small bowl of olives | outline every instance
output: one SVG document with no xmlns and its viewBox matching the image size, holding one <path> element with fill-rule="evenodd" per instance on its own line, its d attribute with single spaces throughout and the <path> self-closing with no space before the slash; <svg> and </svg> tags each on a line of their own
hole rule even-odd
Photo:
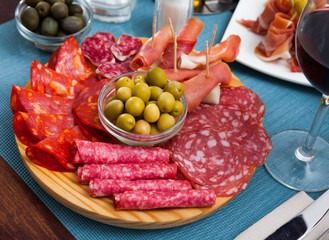
<svg viewBox="0 0 329 240">
<path fill-rule="evenodd" d="M 93 20 L 93 11 L 90 5 L 86 0 L 21 0 L 17 6 L 15 12 L 16 25 L 19 32 L 24 38 L 30 41 L 38 48 L 45 51 L 52 52 L 62 45 L 63 43 L 68 37 L 73 35 L 77 42 L 81 41 L 86 35 L 90 32 Z"/>
<path fill-rule="evenodd" d="M 178 82 L 168 80 L 164 72 L 161 68 L 155 67 L 146 72 L 133 72 L 124 74 L 114 78 L 105 85 L 99 94 L 98 103 L 98 113 L 101 123 L 108 132 L 118 140 L 125 144 L 135 146 L 153 146 L 163 142 L 171 138 L 178 133 L 184 124 L 188 108 L 186 99 L 184 95 L 184 88 L 182 84 Z"/>
</svg>

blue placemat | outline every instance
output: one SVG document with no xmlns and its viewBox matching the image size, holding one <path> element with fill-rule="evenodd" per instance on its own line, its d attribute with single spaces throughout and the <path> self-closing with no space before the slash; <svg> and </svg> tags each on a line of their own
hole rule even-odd
<svg viewBox="0 0 329 240">
<path fill-rule="evenodd" d="M 247 188 L 228 204 L 217 212 L 203 219 L 193 223 L 169 229 L 151 230 L 139 230 L 127 229 L 106 225 L 84 217 L 63 206 L 45 192 L 31 177 L 21 160 L 17 149 L 12 128 L 12 115 L 9 103 L 12 84 L 24 86 L 29 79 L 31 62 L 35 59 L 42 63 L 46 63 L 50 57 L 50 53 L 43 52 L 33 47 L 31 43 L 21 37 L 16 28 L 14 20 L 0 25 L 1 34 L 0 39 L 0 130 L 1 134 L 0 149 L 0 154 L 5 160 L 36 194 L 74 236 L 78 239 L 194 239 L 232 239 L 255 222 L 294 195 L 296 192 L 281 185 L 271 178 L 263 167 L 258 167 Z M 237 63 L 230 63 L 232 72 L 248 87 L 257 93 L 266 105 L 267 110 L 263 125 L 270 135 L 283 129 L 294 128 L 308 129 L 315 115 L 320 99 L 320 94 L 311 88 L 293 84 L 262 74 Z M 153 8 L 154 4 L 152 0 L 139 0 L 129 23 L 111 24 L 95 21 L 89 35 L 101 31 L 111 31 L 117 38 L 122 33 L 143 37 L 150 37 L 152 32 Z M 218 14 L 203 16 L 198 16 L 205 24 L 204 30 L 199 37 L 195 49 L 200 50 L 204 49 L 204 40 L 210 40 L 214 25 L 219 24 L 215 42 L 220 41 L 231 16 L 231 11 Z M 321 130 L 321 135 L 329 139 L 329 123 L 327 118 Z M 319 193 L 314 193 L 310 196 L 314 198 L 319 197 Z"/>
</svg>

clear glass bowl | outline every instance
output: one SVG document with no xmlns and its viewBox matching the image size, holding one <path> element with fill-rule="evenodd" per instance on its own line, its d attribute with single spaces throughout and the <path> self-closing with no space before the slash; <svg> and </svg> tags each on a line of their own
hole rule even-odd
<svg viewBox="0 0 329 240">
<path fill-rule="evenodd" d="M 27 29 L 21 22 L 21 14 L 23 10 L 27 7 L 24 0 L 21 0 L 17 6 L 15 11 L 15 15 L 16 25 L 19 32 L 24 38 L 32 42 L 34 46 L 44 51 L 51 52 L 55 51 L 59 47 L 63 44 L 63 43 L 68 37 L 73 35 L 76 41 L 79 42 L 90 32 L 93 20 L 93 11 L 89 3 L 83 0 L 76 0 L 73 2 L 78 4 L 82 7 L 83 11 L 83 15 L 86 21 L 86 26 L 79 31 L 73 34 L 61 37 L 50 37 L 35 33 Z"/>
<path fill-rule="evenodd" d="M 183 126 L 186 118 L 188 107 L 186 99 L 184 95 L 179 99 L 183 105 L 183 112 L 176 120 L 176 124 L 171 128 L 167 130 L 157 134 L 145 135 L 137 134 L 123 130 L 119 128 L 106 118 L 104 114 L 104 110 L 107 99 L 115 94 L 115 84 L 118 79 L 122 77 L 126 76 L 131 78 L 134 74 L 146 74 L 146 72 L 130 72 L 132 73 L 127 73 L 114 78 L 104 86 L 99 95 L 98 102 L 98 114 L 101 122 L 104 127 L 110 134 L 123 143 L 134 146 L 153 146 L 169 139 L 176 135 Z"/>
</svg>

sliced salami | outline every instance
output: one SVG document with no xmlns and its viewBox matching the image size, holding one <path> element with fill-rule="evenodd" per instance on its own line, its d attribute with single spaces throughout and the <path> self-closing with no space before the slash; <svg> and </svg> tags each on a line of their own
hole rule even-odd
<svg viewBox="0 0 329 240">
<path fill-rule="evenodd" d="M 125 61 L 129 57 L 134 55 L 138 52 L 142 45 L 142 41 L 138 38 L 136 37 L 123 34 L 122 34 L 116 43 L 111 46 L 111 51 L 115 57 L 117 59 L 120 61 Z"/>
<path fill-rule="evenodd" d="M 70 172 L 76 171 L 77 167 L 76 165 L 72 163 L 73 158 L 76 151 L 74 148 L 74 141 L 77 139 L 86 139 L 77 126 L 75 126 L 69 129 L 66 129 L 58 133 L 43 140 L 32 146 L 29 146 L 26 150 L 26 155 L 30 160 L 36 164 L 46 168 L 53 171 Z"/>
<path fill-rule="evenodd" d="M 150 179 L 176 179 L 177 168 L 177 164 L 147 164 L 141 163 L 143 164 L 86 164 L 78 168 L 78 182 L 84 184 L 88 184 L 91 180 L 98 179 L 117 179 L 127 180 Z"/>
<path fill-rule="evenodd" d="M 130 67 L 126 64 L 115 63 L 109 62 L 105 62 L 98 66 L 95 72 L 97 74 L 98 78 L 106 78 L 111 79 L 118 76 L 126 73 L 131 72 L 131 71 Z"/>
<path fill-rule="evenodd" d="M 145 209 L 168 208 L 198 207 L 206 207 L 213 206 L 216 201 L 216 196 L 214 190 L 197 190 L 193 190 L 177 191 L 166 192 L 152 191 L 129 191 L 122 193 L 118 194 L 114 194 L 114 205 L 116 210 L 131 209 L 138 209 L 140 210 Z"/>
<path fill-rule="evenodd" d="M 67 97 L 53 96 L 33 91 L 33 90 L 28 89 L 13 85 L 11 95 L 10 104 L 13 114 L 17 113 L 18 111 L 32 113 L 36 113 L 59 114 L 71 114 L 72 110 L 72 106 L 75 99 Z"/>
<path fill-rule="evenodd" d="M 127 191 L 135 191 L 139 190 L 148 191 L 175 191 L 186 190 L 193 189 L 189 181 L 185 180 L 160 179 L 148 180 L 132 180 L 134 181 L 126 180 L 99 179 L 94 179 L 89 184 L 89 192 L 92 197 L 98 197 L 111 196 L 115 193 L 121 193 Z"/>
<path fill-rule="evenodd" d="M 51 95 L 60 96 L 69 96 L 73 97 L 78 95 L 78 94 L 82 89 L 83 85 L 79 84 L 79 82 L 53 70 L 34 60 L 33 59 L 31 67 L 30 78 L 32 90 L 42 93 Z"/>
<path fill-rule="evenodd" d="M 79 162 L 74 162 L 81 164 L 105 164 L 128 163 L 169 163 L 170 152 L 169 150 L 157 147 L 138 147 L 108 143 L 98 142 L 83 141 L 77 140 L 76 143 L 77 149 L 79 156 Z"/>
<path fill-rule="evenodd" d="M 61 47 L 52 54 L 49 61 L 50 62 L 49 67 L 57 72 L 69 77 L 78 81 L 82 84 L 86 86 L 91 86 L 95 83 L 97 79 L 95 74 L 87 64 L 85 59 L 82 53 L 81 49 L 76 41 L 72 35 L 63 43 Z"/>
<path fill-rule="evenodd" d="M 55 114 L 46 114 L 32 113 L 18 112 L 14 115 L 13 122 L 13 128 L 16 136 L 24 145 L 30 146 L 37 143 L 42 140 L 55 134 L 65 129 L 70 128 L 74 126 L 74 121 L 72 115 Z"/>
<path fill-rule="evenodd" d="M 91 36 L 98 38 L 100 38 L 103 42 L 103 43 L 105 46 L 106 50 L 110 51 L 111 46 L 115 43 L 115 38 L 113 34 L 108 32 L 98 32 L 94 34 Z"/>
<path fill-rule="evenodd" d="M 93 86 L 85 89 L 80 93 L 78 98 L 75 99 L 73 106 L 73 114 L 75 122 L 79 126 L 81 130 L 89 140 L 93 141 L 110 142 L 114 142 L 114 137 L 108 134 L 106 130 L 103 127 L 99 119 L 98 114 L 98 102 L 97 104 L 99 94 L 103 87 L 110 79 L 105 79 L 98 82 Z"/>
<path fill-rule="evenodd" d="M 88 58 L 93 65 L 98 66 L 103 63 L 107 62 L 111 62 L 114 63 L 115 61 L 114 55 L 107 49 L 107 45 L 103 40 L 103 39 L 99 37 L 91 36 L 92 37 L 88 37 L 82 42 L 81 47 L 82 52 L 85 57 Z"/>
</svg>

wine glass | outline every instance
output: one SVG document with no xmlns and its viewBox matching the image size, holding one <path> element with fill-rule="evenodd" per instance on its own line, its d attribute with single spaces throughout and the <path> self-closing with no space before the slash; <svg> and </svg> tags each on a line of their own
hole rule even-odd
<svg viewBox="0 0 329 240">
<path fill-rule="evenodd" d="M 322 191 L 329 188 L 329 142 L 323 138 L 319 136 L 320 129 L 328 111 L 329 107 L 329 21 L 329 0 L 308 0 L 299 19 L 295 38 L 296 42 L 296 55 L 300 66 L 304 74 L 308 80 L 316 89 L 322 93 L 321 103 L 318 110 L 310 130 L 309 131 L 299 130 L 288 130 L 277 133 L 271 137 L 273 149 L 268 156 L 265 166 L 269 173 L 278 181 L 284 185 L 295 190 L 300 190 L 312 192 Z"/>
</svg>

